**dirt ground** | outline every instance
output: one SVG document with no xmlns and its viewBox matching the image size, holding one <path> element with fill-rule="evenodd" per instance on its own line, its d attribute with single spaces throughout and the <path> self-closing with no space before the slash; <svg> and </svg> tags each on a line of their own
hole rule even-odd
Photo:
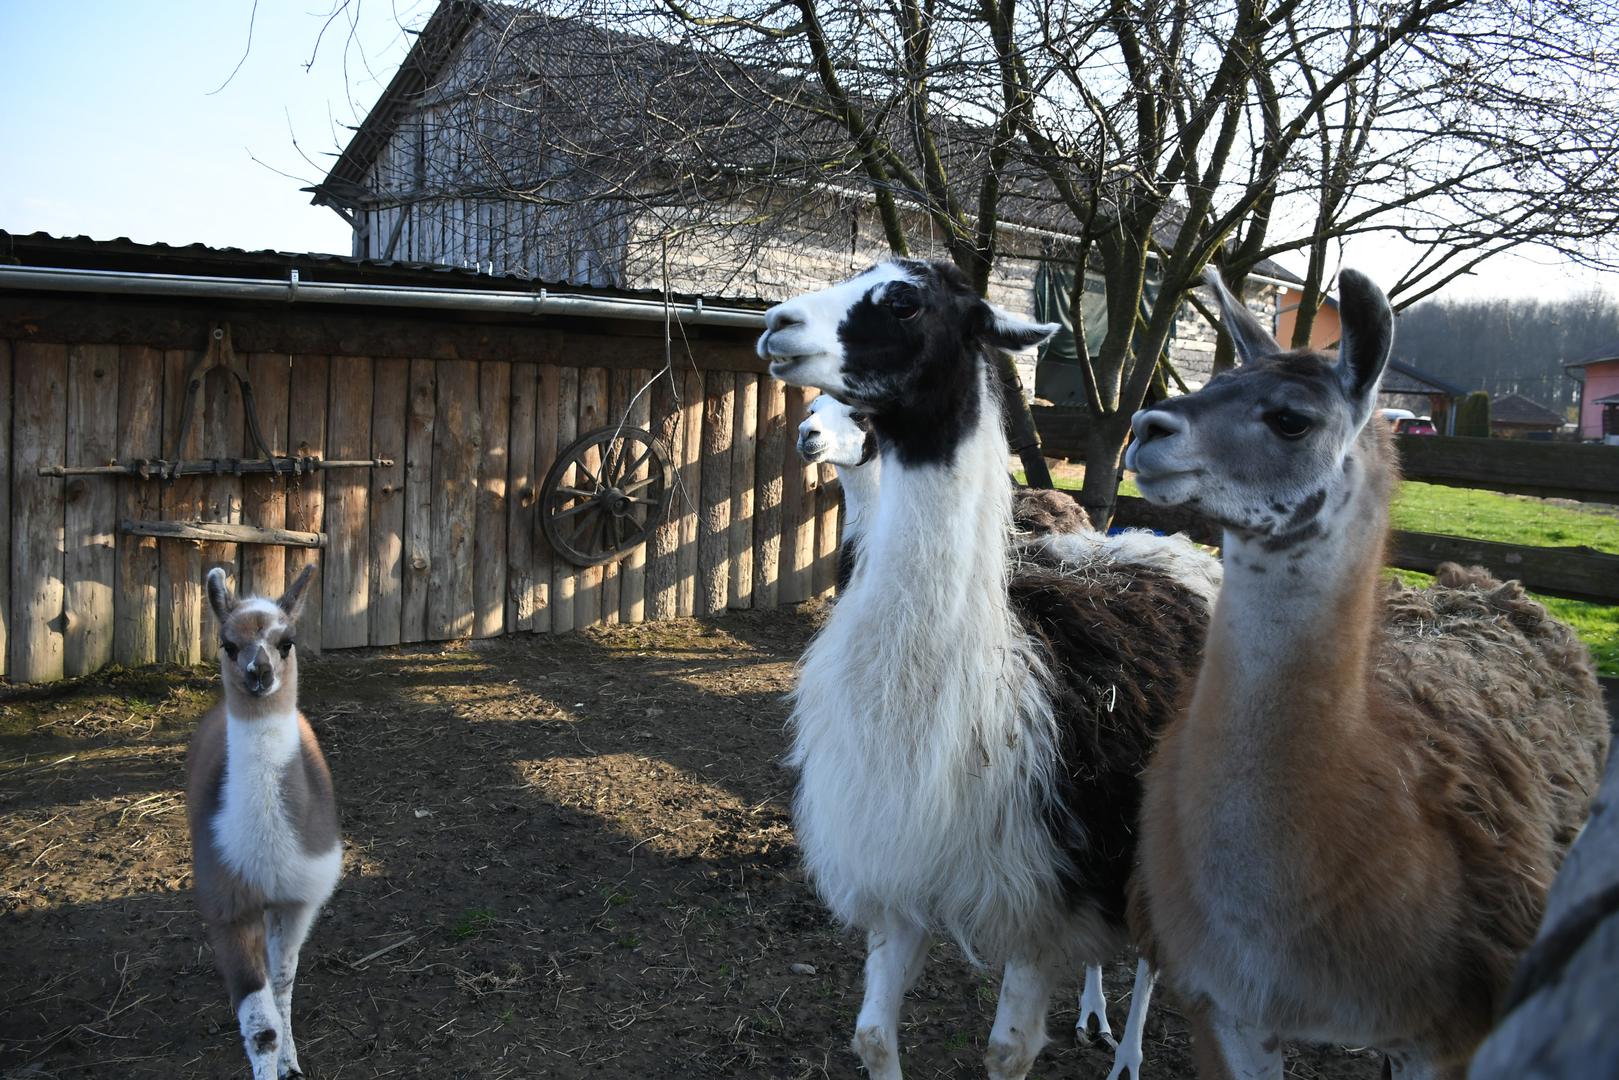
<svg viewBox="0 0 1619 1080">
<path fill-rule="evenodd" d="M 814 614 L 770 613 L 461 646 L 353 653 L 303 662 L 303 704 L 328 753 L 340 792 L 347 849 L 345 876 L 305 950 L 294 1014 L 301 1059 L 310 1077 L 855 1077 L 859 1070 L 846 1045 L 861 993 L 859 943 L 831 923 L 801 877 L 787 811 L 782 698 Z M 184 741 L 214 692 L 209 670 L 114 674 L 40 691 L 0 691 L 0 1073 L 6 1079 L 95 1076 L 189 1078 L 247 1075 L 235 1025 L 191 907 L 182 787 Z M 911 997 L 902 1037 L 908 1077 L 978 1077 L 997 983 L 942 943 Z M 1068 992 L 1052 1006 L 1053 1041 L 1032 1076 L 1105 1078 L 1111 1052 L 1070 1038 L 1075 997 Z M 1184 1023 L 1165 1003 L 1148 1022 L 1147 1080 L 1191 1077 Z M 1379 1061 L 1366 1052 L 1312 1051 L 1289 1058 L 1289 1076 L 1335 1080 L 1376 1077 Z M 1107 973 L 1114 1026 L 1122 1025 L 1131 968 L 1123 957 Z"/>
</svg>

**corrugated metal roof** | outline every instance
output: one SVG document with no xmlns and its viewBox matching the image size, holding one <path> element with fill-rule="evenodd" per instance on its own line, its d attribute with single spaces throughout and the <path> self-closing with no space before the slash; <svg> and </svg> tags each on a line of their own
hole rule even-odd
<svg viewBox="0 0 1619 1080">
<path fill-rule="evenodd" d="M 13 234 L 0 229 L 0 262 L 14 265 L 238 277 L 287 277 L 296 269 L 301 280 L 312 282 L 355 282 L 504 291 L 530 293 L 545 288 L 612 298 L 657 299 L 663 295 L 653 290 L 612 289 L 541 280 L 517 274 L 487 273 L 471 268 L 395 260 L 360 259 L 344 255 L 210 247 L 200 243 L 185 245 L 136 242 L 125 237 L 101 241 L 86 236 L 60 237 L 45 233 Z M 765 308 L 770 303 L 762 299 L 725 297 L 726 305 Z M 670 299 L 694 303 L 699 297 L 677 294 Z"/>
</svg>

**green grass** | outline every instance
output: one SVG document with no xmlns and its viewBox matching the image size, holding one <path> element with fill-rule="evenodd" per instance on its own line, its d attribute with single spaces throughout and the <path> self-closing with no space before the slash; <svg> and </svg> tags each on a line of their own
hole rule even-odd
<svg viewBox="0 0 1619 1080">
<path fill-rule="evenodd" d="M 1415 482 L 1404 482 L 1392 508 L 1391 523 L 1395 529 L 1435 533 L 1499 542 L 1537 546 L 1583 546 L 1619 555 L 1619 513 L 1563 505 L 1487 491 Z"/>
</svg>

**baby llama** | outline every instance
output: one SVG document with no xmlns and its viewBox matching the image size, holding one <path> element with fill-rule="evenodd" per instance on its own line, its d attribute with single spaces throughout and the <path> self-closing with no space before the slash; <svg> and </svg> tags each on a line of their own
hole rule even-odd
<svg viewBox="0 0 1619 1080">
<path fill-rule="evenodd" d="M 219 970 L 224 978 L 255 1080 L 281 1080 L 301 1076 L 292 1032 L 291 1003 L 300 950 L 312 922 L 338 882 L 343 857 L 331 776 L 314 734 L 298 707 L 295 626 L 313 566 L 306 568 L 280 600 L 233 597 L 219 568 L 206 578 L 207 597 L 219 624 L 223 698 L 201 721 L 187 754 L 187 807 L 193 853 L 195 894 Z"/>
</svg>

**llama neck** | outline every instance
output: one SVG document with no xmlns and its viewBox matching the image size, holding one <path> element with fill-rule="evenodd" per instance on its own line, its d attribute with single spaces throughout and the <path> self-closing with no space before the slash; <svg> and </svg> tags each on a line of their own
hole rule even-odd
<svg viewBox="0 0 1619 1080">
<path fill-rule="evenodd" d="M 981 612 L 984 605 L 1006 608 L 1005 579 L 1011 528 L 1011 482 L 999 403 L 980 364 L 976 414 L 963 426 L 960 441 L 946 454 L 917 461 L 902 443 L 885 441 L 878 459 L 871 464 L 881 466 L 881 497 L 865 515 L 867 527 L 861 555 L 873 577 L 899 588 L 915 589 L 920 582 L 936 583 L 912 597 L 925 596 L 941 606 L 953 608 L 968 600 Z"/>
<path fill-rule="evenodd" d="M 843 494 L 844 539 L 862 539 L 870 530 L 878 499 L 881 473 L 881 463 L 878 457 L 862 465 L 836 467 Z"/>
<path fill-rule="evenodd" d="M 278 791 L 282 773 L 300 747 L 297 701 L 297 677 L 295 660 L 285 666 L 280 687 L 272 694 L 256 698 L 227 686 L 225 697 L 227 725 L 226 799 L 261 796 Z"/>
<path fill-rule="evenodd" d="M 1367 695 L 1370 660 L 1381 607 L 1380 573 L 1387 534 L 1389 484 L 1374 435 L 1354 446 L 1325 495 L 1317 532 L 1303 538 L 1258 538 L 1227 531 L 1224 543 L 1224 583 L 1214 612 L 1189 720 L 1248 782 L 1256 775 L 1277 776 L 1284 761 L 1296 768 L 1330 760 L 1338 748 L 1361 741 L 1368 720 Z"/>
</svg>

